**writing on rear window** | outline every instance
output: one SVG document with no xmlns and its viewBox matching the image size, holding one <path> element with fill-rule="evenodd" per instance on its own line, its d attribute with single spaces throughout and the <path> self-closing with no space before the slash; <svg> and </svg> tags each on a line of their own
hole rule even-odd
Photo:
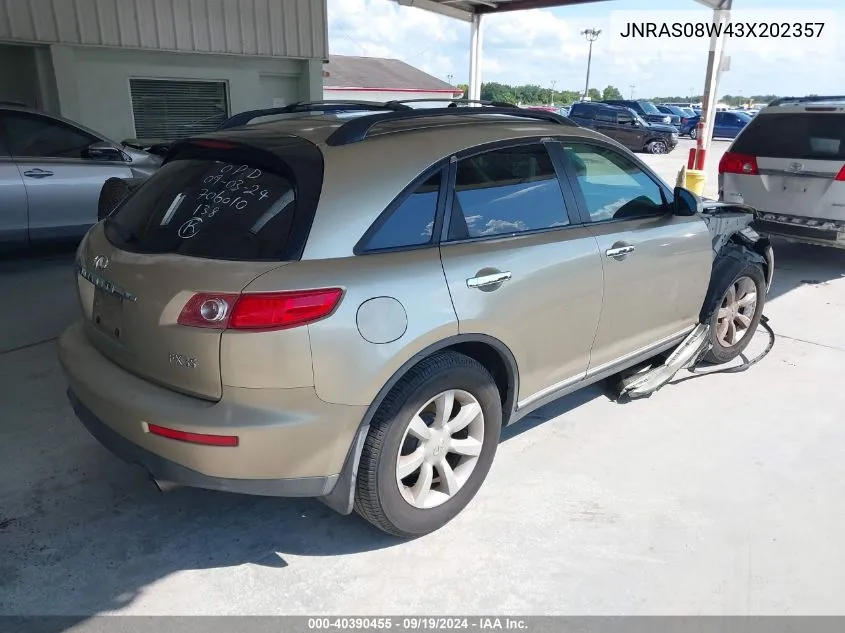
<svg viewBox="0 0 845 633">
<path fill-rule="evenodd" d="M 164 252 L 225 259 L 236 258 L 259 259 L 270 258 L 279 251 L 289 232 L 296 199 L 292 183 L 283 176 L 243 163 L 191 159 L 176 160 L 166 164 L 115 213 L 107 224 L 110 237 L 119 245 L 145 252 Z"/>
<path fill-rule="evenodd" d="M 227 162 L 221 166 L 218 172 L 206 176 L 202 183 L 208 186 L 201 188 L 191 204 L 195 205 L 192 215 L 179 227 L 178 236 L 183 239 L 190 239 L 196 237 L 202 229 L 203 225 L 211 220 L 220 212 L 245 211 L 251 203 L 260 202 L 271 198 L 273 194 L 271 189 L 262 185 L 264 173 L 261 169 L 253 168 L 248 165 L 236 165 Z M 177 204 L 174 211 L 183 203 L 186 197 L 183 192 L 173 202 Z"/>
</svg>

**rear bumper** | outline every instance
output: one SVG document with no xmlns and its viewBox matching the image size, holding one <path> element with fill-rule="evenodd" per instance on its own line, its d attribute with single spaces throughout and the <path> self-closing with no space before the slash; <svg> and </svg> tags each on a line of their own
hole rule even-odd
<svg viewBox="0 0 845 633">
<path fill-rule="evenodd" d="M 759 232 L 768 235 L 780 236 L 794 241 L 840 248 L 845 248 L 845 221 L 820 219 L 761 212 L 756 219 L 754 225 Z"/>
<path fill-rule="evenodd" d="M 271 496 L 323 496 L 333 488 L 367 407 L 329 404 L 319 399 L 312 387 L 291 389 L 247 389 L 224 387 L 221 401 L 211 402 L 184 395 L 153 384 L 122 369 L 107 359 L 89 343 L 80 322 L 68 329 L 59 339 L 59 358 L 69 384 L 69 396 L 77 416 L 96 439 L 117 456 L 143 466 L 155 479 L 196 487 Z M 239 436 L 239 444 L 234 447 L 193 444 L 149 434 L 148 423 L 193 433 Z"/>
</svg>

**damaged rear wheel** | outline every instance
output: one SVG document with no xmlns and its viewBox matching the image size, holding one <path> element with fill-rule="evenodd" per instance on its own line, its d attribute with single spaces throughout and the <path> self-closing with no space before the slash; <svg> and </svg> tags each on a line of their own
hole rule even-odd
<svg viewBox="0 0 845 633">
<path fill-rule="evenodd" d="M 718 306 L 710 317 L 709 322 L 712 347 L 705 357 L 706 361 L 718 364 L 726 363 L 734 359 L 742 353 L 749 343 L 761 320 L 766 294 L 766 284 L 763 270 L 757 264 L 749 264 L 743 271 L 739 273 L 727 287 Z"/>
</svg>

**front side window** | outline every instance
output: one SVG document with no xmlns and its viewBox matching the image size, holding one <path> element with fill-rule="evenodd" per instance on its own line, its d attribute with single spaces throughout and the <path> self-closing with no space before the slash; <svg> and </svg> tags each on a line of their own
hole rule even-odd
<svg viewBox="0 0 845 633">
<path fill-rule="evenodd" d="M 529 231 L 566 226 L 569 220 L 560 184 L 546 147 L 540 143 L 529 145 L 497 149 L 466 158 L 458 162 L 449 237 L 454 240 L 513 234 Z"/>
<path fill-rule="evenodd" d="M 596 222 L 662 215 L 667 211 L 661 190 L 657 183 L 629 159 L 615 151 L 604 147 L 575 143 L 564 143 L 564 151 L 575 173 L 579 187 L 583 195 L 591 221 Z"/>
<path fill-rule="evenodd" d="M 442 173 L 439 171 L 420 185 L 383 218 L 377 222 L 375 230 L 365 242 L 364 250 L 372 250 L 420 246 L 431 242 L 439 195 Z"/>
<path fill-rule="evenodd" d="M 11 113 L 4 116 L 2 121 L 4 125 L 11 155 L 17 158 L 59 158 L 82 159 L 84 150 L 90 145 L 101 140 L 84 131 L 59 121 L 35 115 Z"/>
</svg>

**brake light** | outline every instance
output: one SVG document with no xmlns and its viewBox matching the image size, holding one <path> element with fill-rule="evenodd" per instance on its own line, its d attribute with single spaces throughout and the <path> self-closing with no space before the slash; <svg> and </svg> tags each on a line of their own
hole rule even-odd
<svg viewBox="0 0 845 633">
<path fill-rule="evenodd" d="M 843 166 L 835 177 L 834 181 L 845 181 L 845 165 L 843 165 Z"/>
<path fill-rule="evenodd" d="M 229 323 L 230 329 L 279 329 L 303 325 L 325 317 L 332 313 L 341 299 L 342 290 L 338 288 L 272 293 L 250 293 L 241 295 L 234 308 Z"/>
<path fill-rule="evenodd" d="M 198 293 L 192 296 L 182 310 L 177 320 L 180 325 L 216 329 L 255 330 L 281 329 L 305 325 L 330 315 L 337 306 L 342 296 L 342 290 L 338 288 L 262 293 L 229 294 L 225 293 Z"/>
<path fill-rule="evenodd" d="M 730 152 L 726 152 L 722 157 L 719 163 L 719 174 L 728 173 L 750 175 L 759 175 L 756 157 L 749 155 Z"/>
<path fill-rule="evenodd" d="M 202 434 L 186 432 L 159 426 L 152 424 L 147 424 L 147 429 L 149 433 L 170 439 L 191 443 L 214 446 L 235 447 L 239 445 L 239 440 L 238 436 L 231 436 Z"/>
<path fill-rule="evenodd" d="M 211 139 L 198 139 L 191 141 L 191 144 L 195 146 L 212 149 L 233 149 L 237 147 L 233 142 Z"/>
</svg>

